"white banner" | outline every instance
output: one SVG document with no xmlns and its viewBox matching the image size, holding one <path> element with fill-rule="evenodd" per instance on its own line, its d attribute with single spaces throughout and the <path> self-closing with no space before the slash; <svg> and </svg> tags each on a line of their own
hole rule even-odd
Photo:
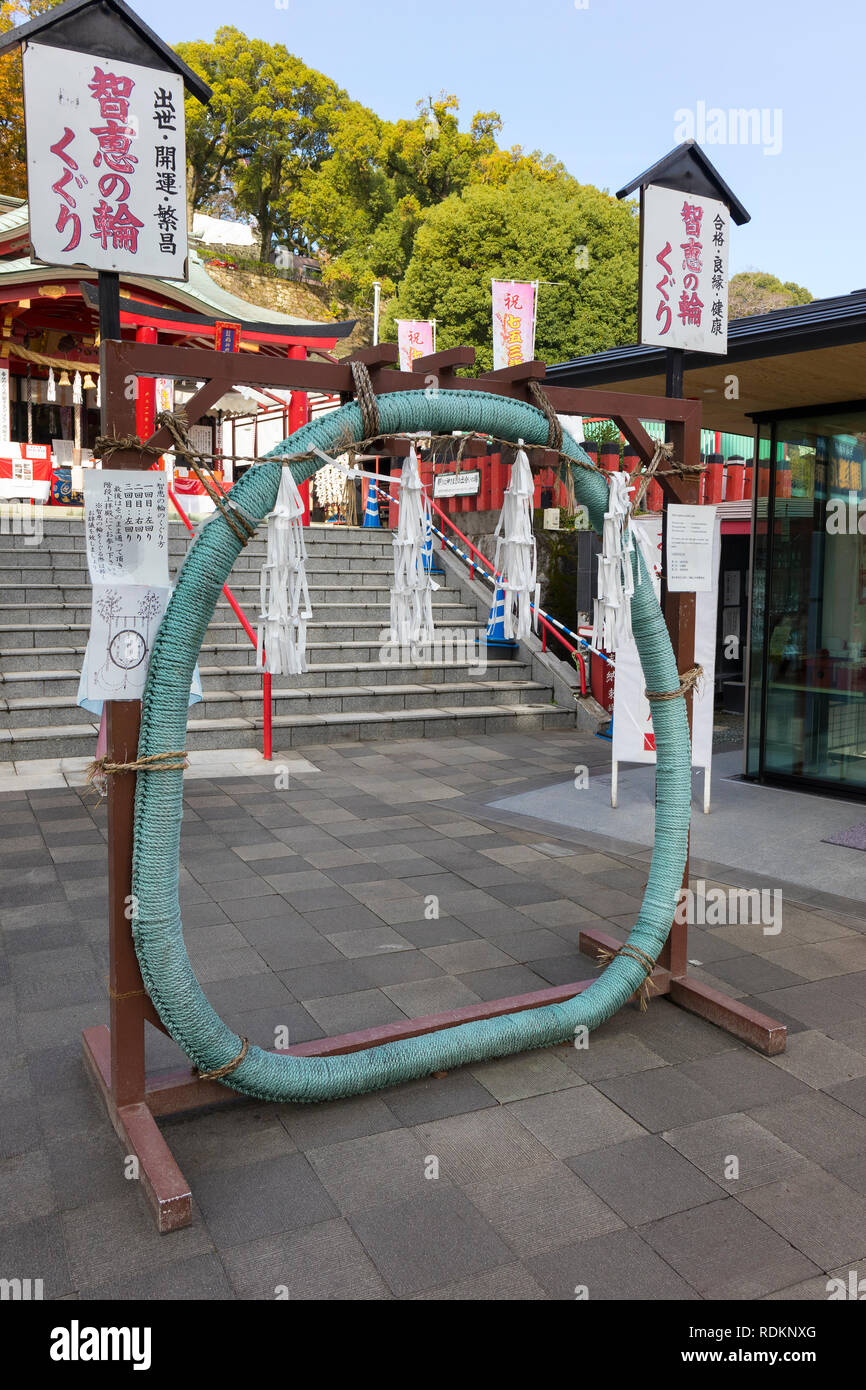
<svg viewBox="0 0 866 1390">
<path fill-rule="evenodd" d="M 612 746 L 612 763 L 654 763 L 656 755 L 650 703 L 645 696 L 645 683 L 634 639 L 629 637 L 616 652 Z M 696 594 L 695 663 L 702 666 L 704 675 L 700 688 L 693 697 L 692 765 L 706 769 L 708 778 L 711 765 L 714 699 L 714 676 L 720 545 L 720 522 L 716 517 L 714 534 L 712 584 L 710 591 Z M 657 598 L 660 592 L 662 514 L 651 514 L 634 520 L 632 524 L 643 530 L 657 558 L 654 568 L 653 581 Z"/>
<path fill-rule="evenodd" d="M 10 381 L 8 361 L 0 365 L 0 440 L 9 442 L 11 435 Z"/>
<path fill-rule="evenodd" d="M 32 42 L 24 46 L 23 63 L 30 235 L 34 259 L 54 265 L 70 265 L 181 280 L 187 279 L 186 167 L 183 80 L 178 74 Z"/>
<path fill-rule="evenodd" d="M 729 212 L 724 202 L 651 185 L 644 189 L 642 208 L 640 338 L 642 344 L 721 354 L 727 353 Z"/>
<path fill-rule="evenodd" d="M 135 473 L 118 470 L 84 471 L 85 524 L 88 565 L 92 586 L 91 626 L 85 662 L 87 699 L 138 699 L 143 692 L 151 648 L 169 597 L 167 478 L 163 472 Z"/>
</svg>

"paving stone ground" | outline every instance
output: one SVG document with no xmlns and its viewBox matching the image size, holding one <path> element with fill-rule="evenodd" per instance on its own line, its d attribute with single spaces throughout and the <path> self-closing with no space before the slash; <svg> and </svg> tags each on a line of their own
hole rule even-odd
<svg viewBox="0 0 866 1390">
<path fill-rule="evenodd" d="M 142 1193 L 123 1176 L 123 1154 L 80 1061 L 80 1029 L 107 1020 L 105 808 L 72 787 L 0 795 L 0 1276 L 43 1278 L 47 1298 L 273 1299 L 278 1288 L 293 1299 L 569 1300 L 585 1285 L 592 1299 L 825 1299 L 828 1275 L 866 1270 L 866 911 L 860 903 L 784 897 L 783 931 L 773 936 L 747 925 L 695 929 L 689 936 L 695 974 L 789 1024 L 788 1050 L 772 1061 L 661 998 L 644 1015 L 630 1005 L 590 1037 L 589 1048 L 557 1047 L 483 1064 L 363 1097 L 319 1106 L 237 1104 L 165 1122 L 162 1129 L 194 1193 L 194 1224 L 170 1236 L 157 1236 Z M 211 1001 L 234 1028 L 267 1047 L 281 1026 L 298 1042 L 590 977 L 595 967 L 577 951 L 580 928 L 594 922 L 623 939 L 639 908 L 647 856 L 496 814 L 486 803 L 607 758 L 606 745 L 572 732 L 304 748 L 309 767 L 278 790 L 272 777 L 200 777 L 187 783 L 180 895 L 189 954 Z M 169 1039 L 150 1033 L 151 1066 L 175 1065 L 181 1056 Z M 740 885 L 735 870 L 718 881 Z"/>
</svg>

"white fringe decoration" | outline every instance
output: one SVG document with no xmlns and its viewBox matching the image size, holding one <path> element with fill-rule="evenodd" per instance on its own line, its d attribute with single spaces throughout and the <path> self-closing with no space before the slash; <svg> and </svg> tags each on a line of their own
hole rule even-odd
<svg viewBox="0 0 866 1390">
<path fill-rule="evenodd" d="M 312 615 L 305 568 L 307 555 L 302 525 L 303 503 L 289 468 L 283 468 L 275 508 L 268 518 L 267 554 L 261 572 L 261 609 L 257 633 L 256 663 L 258 668 L 276 675 L 300 675 L 308 669 L 306 654 L 306 625 Z"/>
<path fill-rule="evenodd" d="M 402 468 L 400 482 L 398 528 L 393 538 L 394 576 L 390 599 L 390 642 L 403 644 L 432 642 L 434 634 L 432 610 L 432 584 L 424 563 L 425 538 L 429 522 L 429 501 L 421 481 L 414 444 Z"/>
<path fill-rule="evenodd" d="M 504 593 L 504 631 L 506 639 L 518 640 L 529 635 L 533 622 L 532 603 L 537 614 L 541 586 L 537 582 L 537 551 L 532 526 L 532 505 L 534 490 L 531 468 L 526 454 L 521 447 L 514 461 L 499 520 L 495 529 L 496 543 L 494 567 Z"/>
<path fill-rule="evenodd" d="M 82 380 L 80 372 L 76 371 L 73 380 L 73 404 L 81 404 L 83 400 L 82 389 Z"/>
<path fill-rule="evenodd" d="M 52 403 L 56 401 L 56 385 L 53 367 L 49 367 L 46 399 L 48 403 Z"/>
<path fill-rule="evenodd" d="M 610 474 L 609 502 L 603 525 L 602 552 L 598 559 L 598 583 L 594 609 L 593 645 L 609 653 L 615 652 L 623 641 L 631 637 L 630 599 L 634 592 L 632 557 L 635 547 L 634 534 L 630 523 L 629 474 L 622 471 Z"/>
</svg>

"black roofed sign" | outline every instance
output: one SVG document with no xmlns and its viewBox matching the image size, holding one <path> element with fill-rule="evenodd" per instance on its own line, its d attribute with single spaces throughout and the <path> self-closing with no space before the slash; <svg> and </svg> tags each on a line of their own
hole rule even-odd
<svg viewBox="0 0 866 1390">
<path fill-rule="evenodd" d="M 186 171 L 184 88 L 206 102 L 210 89 L 120 0 L 68 0 L 43 16 L 8 33 L 0 53 L 22 45 L 30 237 L 33 259 L 51 264 L 183 280 L 187 279 Z"/>
</svg>

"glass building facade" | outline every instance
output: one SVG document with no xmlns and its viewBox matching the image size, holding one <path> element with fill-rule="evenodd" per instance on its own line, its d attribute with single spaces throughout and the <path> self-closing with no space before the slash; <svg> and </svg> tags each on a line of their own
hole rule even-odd
<svg viewBox="0 0 866 1390">
<path fill-rule="evenodd" d="M 866 466 L 866 401 L 760 419 L 756 431 L 747 714 L 746 774 L 759 780 L 866 797 Z"/>
</svg>

